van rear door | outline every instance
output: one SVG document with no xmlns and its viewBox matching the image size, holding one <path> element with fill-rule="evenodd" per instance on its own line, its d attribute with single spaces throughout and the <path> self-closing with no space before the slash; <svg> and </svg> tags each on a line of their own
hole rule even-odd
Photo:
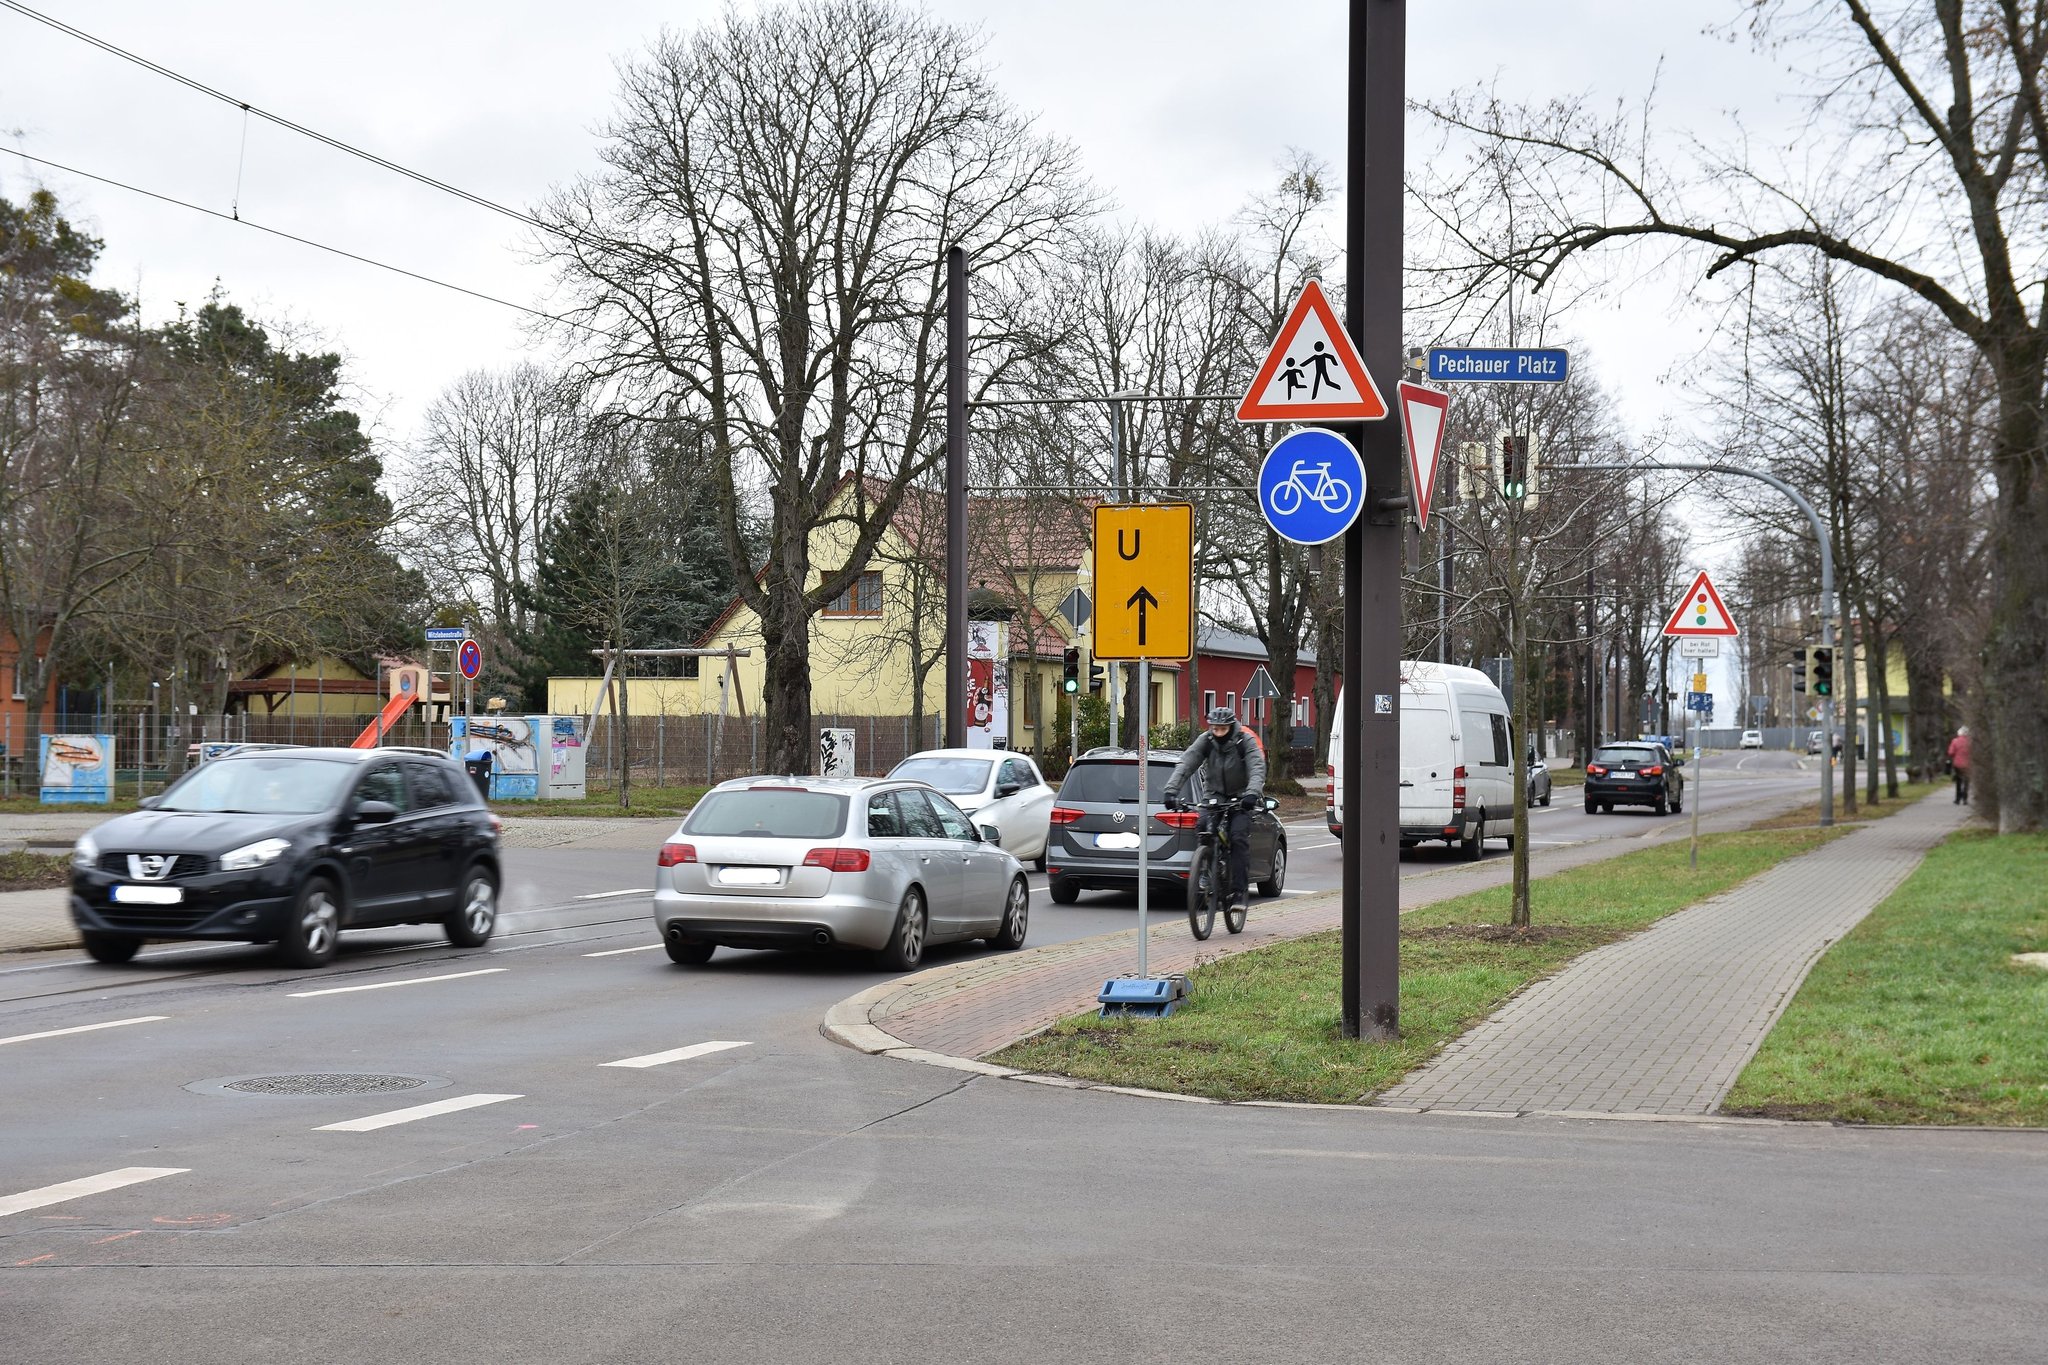
<svg viewBox="0 0 2048 1365">
<path fill-rule="evenodd" d="M 1443 690 L 1418 690 L 1411 688 L 1403 692 L 1400 714 L 1400 822 L 1403 828 L 1425 827 L 1440 828 L 1452 821 L 1452 784 L 1456 761 L 1451 737 L 1452 719 Z"/>
</svg>

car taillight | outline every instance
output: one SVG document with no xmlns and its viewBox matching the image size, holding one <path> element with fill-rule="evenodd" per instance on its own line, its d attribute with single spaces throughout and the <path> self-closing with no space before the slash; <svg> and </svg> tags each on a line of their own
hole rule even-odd
<svg viewBox="0 0 2048 1365">
<path fill-rule="evenodd" d="M 806 854 L 803 865 L 807 867 L 818 867 L 834 872 L 863 872 L 870 868 L 870 853 L 864 848 L 813 848 Z"/>
<path fill-rule="evenodd" d="M 1660 776 L 1665 769 L 1660 765 L 1640 769 L 1641 775 L 1652 776 Z"/>
<path fill-rule="evenodd" d="M 1467 769 L 1463 764 L 1454 768 L 1452 794 L 1454 808 L 1461 810 L 1466 805 L 1467 793 L 1466 781 L 1468 774 Z"/>
<path fill-rule="evenodd" d="M 696 863 L 698 859 L 693 844 L 669 842 L 661 847 L 658 857 L 658 866 L 669 867 L 684 863 Z"/>
<path fill-rule="evenodd" d="M 1078 809 L 1054 806 L 1051 811 L 1049 818 L 1051 823 L 1055 825 L 1067 825 L 1075 822 L 1082 818 L 1084 812 Z"/>
<path fill-rule="evenodd" d="M 1153 818 L 1163 824 L 1175 829 L 1194 829 L 1200 822 L 1200 813 L 1192 811 L 1169 811 L 1155 814 Z"/>
<path fill-rule="evenodd" d="M 1603 776 L 1607 774 L 1608 770 L 1605 766 L 1589 763 L 1586 768 L 1587 775 L 1592 776 Z"/>
</svg>

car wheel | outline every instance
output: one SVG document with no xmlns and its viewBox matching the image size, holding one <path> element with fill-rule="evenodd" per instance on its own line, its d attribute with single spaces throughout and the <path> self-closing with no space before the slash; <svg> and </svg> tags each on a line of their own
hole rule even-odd
<svg viewBox="0 0 2048 1365">
<path fill-rule="evenodd" d="M 1654 803 L 1653 808 L 1654 814 L 1660 817 L 1665 816 L 1670 813 L 1671 808 L 1664 794 L 1659 794 Z"/>
<path fill-rule="evenodd" d="M 144 941 L 141 937 L 90 931 L 82 931 L 81 936 L 84 949 L 93 960 L 107 964 L 119 964 L 129 962 L 136 954 Z"/>
<path fill-rule="evenodd" d="M 1601 813 L 1612 813 L 1615 804 L 1611 801 L 1606 801 L 1601 803 Z"/>
<path fill-rule="evenodd" d="M 1029 886 L 1021 876 L 1012 881 L 1006 900 L 1002 922 L 997 934 L 987 940 L 991 947 L 1004 951 L 1014 951 L 1024 946 L 1028 928 L 1029 908 Z"/>
<path fill-rule="evenodd" d="M 1483 853 L 1484 833 L 1484 818 L 1483 813 L 1458 844 L 1458 852 L 1467 861 L 1479 861 Z"/>
<path fill-rule="evenodd" d="M 709 962 L 716 950 L 716 945 L 710 942 L 664 937 L 664 947 L 671 961 L 679 965 L 702 965 Z"/>
<path fill-rule="evenodd" d="M 1070 880 L 1056 879 L 1050 882 L 1050 896 L 1055 903 L 1068 905 L 1077 903 L 1081 889 Z"/>
<path fill-rule="evenodd" d="M 1047 869 L 1047 858 L 1045 853 L 1041 852 L 1032 862 L 1033 870 L 1041 874 L 1045 873 Z"/>
<path fill-rule="evenodd" d="M 889 943 L 880 953 L 882 964 L 892 970 L 904 971 L 916 968 L 921 960 L 927 929 L 927 918 L 923 895 L 918 888 L 912 887 L 905 893 Z"/>
<path fill-rule="evenodd" d="M 1593 815 L 1598 813 L 1598 804 L 1593 800 L 1589 798 L 1584 800 L 1584 812 L 1588 815 Z"/>
<path fill-rule="evenodd" d="M 286 966 L 301 968 L 319 967 L 332 960 L 337 950 L 341 903 L 337 890 L 327 878 L 315 875 L 303 885 L 290 910 L 287 923 L 277 945 L 277 954 Z"/>
<path fill-rule="evenodd" d="M 1285 842 L 1276 845 L 1270 876 L 1258 883 L 1258 890 L 1263 897 L 1272 898 L 1283 894 L 1288 855 Z"/>
<path fill-rule="evenodd" d="M 446 935 L 453 946 L 465 948 L 479 947 L 487 943 L 494 931 L 497 915 L 495 882 L 488 871 L 480 867 L 472 867 L 463 881 L 456 910 L 444 921 Z"/>
<path fill-rule="evenodd" d="M 1549 807 L 1552 803 L 1553 791 L 1547 785 L 1539 802 L 1540 806 Z"/>
</svg>

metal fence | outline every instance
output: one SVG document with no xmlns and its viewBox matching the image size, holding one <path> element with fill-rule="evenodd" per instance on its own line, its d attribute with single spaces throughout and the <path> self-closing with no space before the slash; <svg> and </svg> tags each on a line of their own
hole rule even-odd
<svg viewBox="0 0 2048 1365">
<path fill-rule="evenodd" d="M 586 761 L 586 788 L 606 792 L 616 789 L 622 728 L 628 736 L 624 749 L 631 759 L 634 785 L 706 785 L 762 771 L 767 762 L 761 717 L 667 716 L 629 717 L 622 727 L 608 715 L 600 716 Z M 861 775 L 884 775 L 906 756 L 941 745 L 940 720 L 935 717 L 837 715 L 818 712 L 812 716 L 813 756 L 817 732 L 827 728 L 854 731 L 854 771 Z M 806 770 L 816 771 L 815 755 Z"/>
</svg>

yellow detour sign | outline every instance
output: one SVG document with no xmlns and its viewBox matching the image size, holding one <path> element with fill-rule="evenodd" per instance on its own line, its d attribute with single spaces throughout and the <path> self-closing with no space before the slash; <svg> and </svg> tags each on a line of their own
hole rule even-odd
<svg viewBox="0 0 2048 1365">
<path fill-rule="evenodd" d="M 1193 506 L 1185 503 L 1097 506 L 1094 510 L 1094 567 L 1093 657 L 1112 660 L 1185 659 L 1191 656 L 1194 636 L 1194 597 L 1192 575 Z"/>
</svg>

